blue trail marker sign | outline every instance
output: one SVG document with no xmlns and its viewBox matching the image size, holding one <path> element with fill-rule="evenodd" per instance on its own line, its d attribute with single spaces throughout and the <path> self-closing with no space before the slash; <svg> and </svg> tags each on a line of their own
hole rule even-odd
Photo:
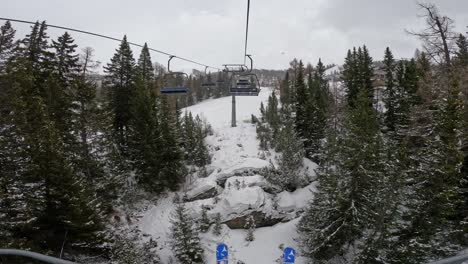
<svg viewBox="0 0 468 264">
<path fill-rule="evenodd" d="M 283 262 L 286 263 L 294 263 L 295 261 L 296 251 L 292 248 L 288 247 L 284 249 L 283 256 Z"/>
<path fill-rule="evenodd" d="M 216 254 L 217 264 L 228 264 L 228 248 L 226 244 L 219 244 L 216 249 Z"/>
</svg>

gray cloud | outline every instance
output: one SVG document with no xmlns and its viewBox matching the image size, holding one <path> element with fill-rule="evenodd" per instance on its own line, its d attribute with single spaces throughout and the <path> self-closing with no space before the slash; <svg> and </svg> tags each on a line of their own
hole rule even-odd
<svg viewBox="0 0 468 264">
<path fill-rule="evenodd" d="M 246 1 L 226 0 L 172 0 L 168 1 L 156 0 L 151 1 L 139 0 L 84 0 L 78 1 L 48 0 L 3 0 L 0 16 L 31 20 L 46 20 L 50 23 L 81 29 L 118 37 L 127 34 L 130 41 L 141 43 L 147 42 L 152 47 L 219 67 L 222 63 L 239 63 L 243 61 L 243 51 Z M 251 26 L 249 34 L 249 53 L 254 55 L 256 66 L 260 68 L 285 68 L 294 56 L 315 63 L 320 56 L 326 63 L 342 63 L 344 57 L 348 48 L 364 44 L 368 46 L 375 59 L 381 59 L 385 46 L 390 46 L 397 57 L 410 57 L 420 45 L 419 41 L 405 33 L 403 29 L 412 28 L 417 29 L 423 27 L 423 20 L 417 17 L 419 11 L 415 1 L 406 0 L 252 0 L 251 11 Z M 441 12 L 453 18 L 456 23 L 458 31 L 466 31 L 468 2 L 463 0 L 434 0 Z M 118 44 L 108 40 L 72 33 L 80 47 L 88 46 L 95 47 L 97 58 L 104 63 L 108 62 Z M 29 32 L 29 26 L 15 24 L 20 38 Z M 195 66 L 181 61 L 175 61 L 173 66 L 186 69 Z M 166 64 L 167 56 L 152 54 L 154 60 Z M 61 30 L 50 29 L 49 34 L 53 37 L 63 33 Z M 134 49 L 135 56 L 139 55 L 139 49 Z"/>
</svg>

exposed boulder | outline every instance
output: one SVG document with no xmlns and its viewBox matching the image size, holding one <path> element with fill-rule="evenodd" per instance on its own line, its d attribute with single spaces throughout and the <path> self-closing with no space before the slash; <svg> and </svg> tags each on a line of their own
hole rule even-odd
<svg viewBox="0 0 468 264">
<path fill-rule="evenodd" d="M 215 197 L 218 193 L 217 186 L 216 184 L 212 182 L 204 181 L 204 183 L 202 184 L 196 184 L 195 187 L 188 191 L 184 197 L 185 202 L 189 202 L 197 200 L 201 200 Z"/>
<path fill-rule="evenodd" d="M 242 216 L 237 217 L 224 222 L 229 228 L 234 229 L 244 229 L 247 219 L 251 216 L 253 217 L 255 221 L 256 227 L 263 227 L 272 226 L 278 223 L 282 222 L 283 218 L 279 217 L 267 216 L 264 212 L 260 211 L 253 211 L 249 213 Z"/>
</svg>

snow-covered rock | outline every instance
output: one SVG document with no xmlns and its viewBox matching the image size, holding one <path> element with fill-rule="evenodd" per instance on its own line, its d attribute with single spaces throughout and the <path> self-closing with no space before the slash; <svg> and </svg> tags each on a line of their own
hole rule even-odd
<svg viewBox="0 0 468 264">
<path fill-rule="evenodd" d="M 238 190 L 235 185 L 230 188 L 226 188 L 221 196 L 221 202 L 217 204 L 220 205 L 216 208 L 228 216 L 234 214 L 241 214 L 248 210 L 257 210 L 264 206 L 267 199 L 266 194 L 261 188 L 257 186 L 249 187 L 242 188 L 242 185 Z"/>
<path fill-rule="evenodd" d="M 217 195 L 218 193 L 218 188 L 216 183 L 212 181 L 208 181 L 200 179 L 197 184 L 193 185 L 195 186 L 189 190 L 184 197 L 186 201 L 190 202 L 191 201 L 199 200 L 211 198 Z"/>
<path fill-rule="evenodd" d="M 300 189 L 295 190 L 294 192 L 290 192 L 284 191 L 278 194 L 276 200 L 277 198 L 277 206 L 278 206 L 277 210 L 288 213 L 294 211 L 303 211 L 307 207 L 309 202 L 313 197 L 313 191 L 315 191 L 315 183 L 308 186 Z"/>
</svg>

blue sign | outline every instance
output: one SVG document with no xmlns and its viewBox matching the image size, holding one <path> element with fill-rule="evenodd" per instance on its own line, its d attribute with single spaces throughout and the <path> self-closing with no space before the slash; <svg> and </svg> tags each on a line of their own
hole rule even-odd
<svg viewBox="0 0 468 264">
<path fill-rule="evenodd" d="M 288 247 L 284 249 L 283 258 L 283 262 L 286 263 L 293 263 L 295 262 L 295 258 L 296 252 L 293 248 Z"/>
<path fill-rule="evenodd" d="M 223 244 L 219 244 L 216 249 L 216 256 L 218 263 L 221 263 L 220 260 L 225 262 L 221 262 L 227 264 L 228 256 L 228 249 L 227 245 Z"/>
</svg>

